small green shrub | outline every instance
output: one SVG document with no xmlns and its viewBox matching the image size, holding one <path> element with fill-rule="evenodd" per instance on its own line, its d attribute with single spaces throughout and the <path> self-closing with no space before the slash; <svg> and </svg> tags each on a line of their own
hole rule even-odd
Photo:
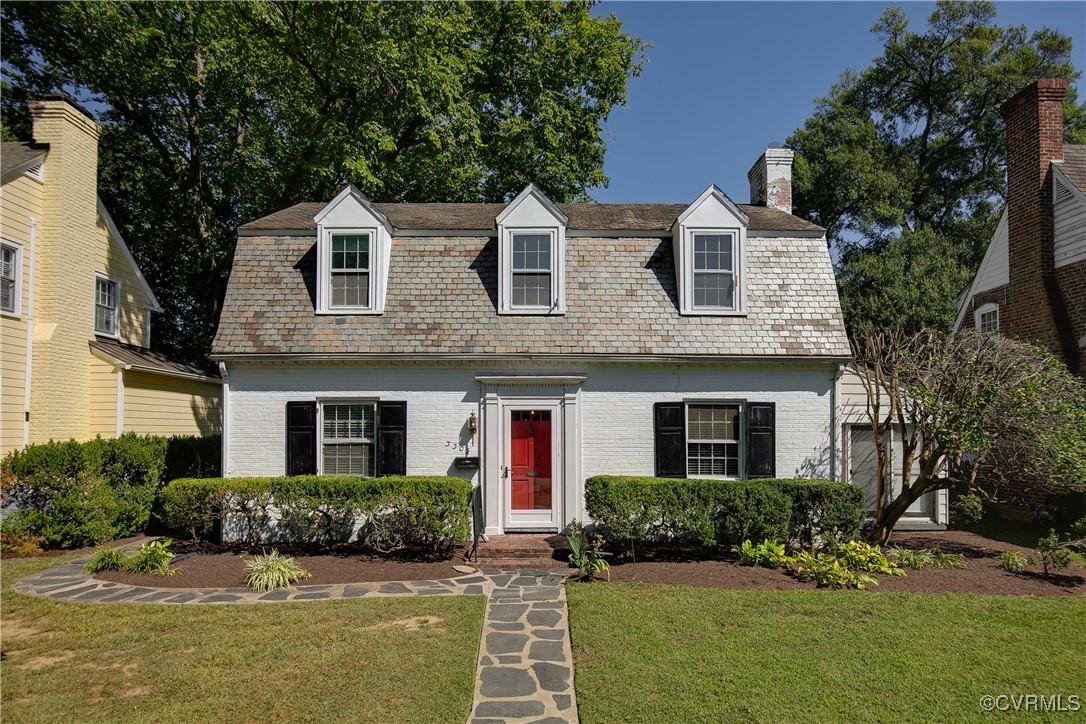
<svg viewBox="0 0 1086 724">
<path fill-rule="evenodd" d="M 784 544 L 769 540 L 764 541 L 756 545 L 749 540 L 744 540 L 740 546 L 733 546 L 732 551 L 738 555 L 740 564 L 746 566 L 759 566 L 769 568 L 777 568 L 789 561 Z"/>
<path fill-rule="evenodd" d="M 597 476 L 586 480 L 585 497 L 587 510 L 604 536 L 631 554 L 644 544 L 661 544 L 697 547 L 706 549 L 740 544 L 745 539 L 759 540 L 766 539 L 782 540 L 786 537 L 791 509 L 787 496 L 771 487 L 751 482 L 704 479 L 674 479 L 626 476 Z"/>
<path fill-rule="evenodd" d="M 579 522 L 575 520 L 570 526 L 567 537 L 570 548 L 569 562 L 578 572 L 578 578 L 585 580 L 590 580 L 602 574 L 610 581 L 610 567 L 601 550 L 604 542 L 602 538 L 589 536 Z"/>
<path fill-rule="evenodd" d="M 300 566 L 293 557 L 283 556 L 273 548 L 270 553 L 256 556 L 246 561 L 246 568 L 248 572 L 247 581 L 248 587 L 258 591 L 264 592 L 283 587 L 287 587 L 302 579 L 309 578 L 311 574 Z"/>
<path fill-rule="evenodd" d="M 85 573 L 91 574 L 103 571 L 117 571 L 128 570 L 130 563 L 128 555 L 123 549 L 104 546 L 99 546 L 92 557 L 82 568 Z"/>
<path fill-rule="evenodd" d="M 172 540 L 166 539 L 142 544 L 140 548 L 131 559 L 127 566 L 127 570 L 137 573 L 150 573 L 158 575 L 173 575 L 177 571 L 170 566 L 175 554 L 169 550 Z"/>
<path fill-rule="evenodd" d="M 840 558 L 830 553 L 815 553 L 808 551 L 800 551 L 793 560 L 791 564 L 793 570 L 801 580 L 812 580 L 820 587 L 837 588 L 850 588 L 865 589 L 867 585 L 878 585 L 877 579 L 866 572 L 850 570 Z"/>
<path fill-rule="evenodd" d="M 1070 548 L 1065 546 L 1054 529 L 1050 529 L 1049 535 L 1039 540 L 1037 545 L 1037 549 L 1045 577 L 1049 576 L 1051 571 L 1066 569 L 1070 564 L 1072 557 L 1072 552 Z"/>
<path fill-rule="evenodd" d="M 1015 551 L 1004 551 L 1001 556 L 1001 568 L 1006 571 L 1012 573 L 1021 573 L 1033 563 L 1032 558 L 1025 554 Z"/>
<path fill-rule="evenodd" d="M 787 542 L 795 547 L 808 549 L 833 541 L 855 540 L 859 535 L 866 516 L 866 510 L 863 490 L 858 485 L 815 479 L 755 479 L 750 483 L 771 487 L 786 495 L 791 502 L 791 511 L 788 527 Z"/>
<path fill-rule="evenodd" d="M 960 528 L 968 526 L 978 522 L 984 518 L 984 508 L 981 498 L 975 494 L 969 493 L 958 496 L 950 505 L 950 520 L 953 527 Z"/>
<path fill-rule="evenodd" d="M 850 570 L 868 573 L 897 576 L 904 575 L 903 571 L 897 566 L 886 558 L 878 547 L 862 541 L 848 541 L 837 547 L 836 555 L 844 566 Z"/>
<path fill-rule="evenodd" d="M 44 537 L 24 532 L 10 533 L 0 531 L 0 549 L 3 553 L 18 557 L 30 557 L 44 554 L 41 546 L 44 541 Z"/>
</svg>

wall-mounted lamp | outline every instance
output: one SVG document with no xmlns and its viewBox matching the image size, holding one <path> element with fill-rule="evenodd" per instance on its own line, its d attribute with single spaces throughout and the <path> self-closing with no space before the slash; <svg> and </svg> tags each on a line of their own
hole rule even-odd
<svg viewBox="0 0 1086 724">
<path fill-rule="evenodd" d="M 467 423 L 467 427 L 471 441 L 471 444 L 474 445 L 475 437 L 478 431 L 477 419 L 476 418 L 476 414 L 473 410 L 470 414 L 469 419 Z"/>
</svg>

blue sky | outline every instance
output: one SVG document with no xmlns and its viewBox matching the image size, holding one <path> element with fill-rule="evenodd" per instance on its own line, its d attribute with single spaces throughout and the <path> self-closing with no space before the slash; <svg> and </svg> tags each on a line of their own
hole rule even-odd
<svg viewBox="0 0 1086 724">
<path fill-rule="evenodd" d="M 746 172 L 769 142 L 781 142 L 812 113 L 815 98 L 824 95 L 844 68 L 863 69 L 882 52 L 878 38 L 869 30 L 885 7 L 896 4 L 904 8 L 913 29 L 921 32 L 935 3 L 800 2 L 603 2 L 593 10 L 597 15 L 612 13 L 622 20 L 626 31 L 654 44 L 647 52 L 648 61 L 641 76 L 629 80 L 629 108 L 614 109 L 606 126 L 608 188 L 592 190 L 594 199 L 601 202 L 690 202 L 711 183 L 715 183 L 739 204 L 749 200 Z M 1005 2 L 997 4 L 999 25 L 1025 25 L 1031 30 L 1052 26 L 1073 38 L 1075 68 L 1086 69 L 1086 2 Z"/>
</svg>

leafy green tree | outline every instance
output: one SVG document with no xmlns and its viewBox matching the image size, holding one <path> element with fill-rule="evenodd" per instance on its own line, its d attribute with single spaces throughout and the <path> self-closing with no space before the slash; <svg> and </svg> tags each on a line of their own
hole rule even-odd
<svg viewBox="0 0 1086 724">
<path fill-rule="evenodd" d="M 795 212 L 827 228 L 829 240 L 836 252 L 846 321 L 854 335 L 871 328 L 903 328 L 912 332 L 933 324 L 946 330 L 952 321 L 951 302 L 975 271 L 997 222 L 1005 192 L 1003 128 L 999 110 L 1002 103 L 1038 77 L 1061 77 L 1073 82 L 1080 75 L 1071 62 L 1071 39 L 1056 30 L 998 26 L 994 5 L 986 2 L 957 3 L 943 0 L 929 18 L 925 32 L 914 32 L 900 8 L 887 9 L 872 29 L 883 41 L 883 53 L 865 71 L 845 71 L 826 97 L 818 99 L 813 116 L 789 138 L 788 145 L 796 150 Z M 1086 110 L 1071 87 L 1064 105 L 1067 142 L 1086 142 Z"/>
<path fill-rule="evenodd" d="M 40 92 L 65 91 L 90 104 L 102 124 L 101 189 L 166 311 L 155 320 L 157 347 L 192 360 L 205 359 L 222 304 L 237 225 L 298 201 L 328 199 L 348 180 L 378 201 L 501 201 L 532 181 L 559 202 L 586 199 L 590 188 L 604 184 L 602 125 L 613 107 L 626 102 L 626 82 L 640 71 L 645 43 L 624 33 L 616 17 L 593 17 L 588 2 L 460 2 L 438 3 L 287 2 L 175 3 L 5 3 L 2 8 L 3 64 L 12 86 L 4 92 L 4 133 L 27 129 L 17 101 Z"/>
<path fill-rule="evenodd" d="M 871 330 L 853 342 L 854 371 L 867 393 L 866 412 L 877 454 L 876 507 L 869 537 L 883 545 L 906 510 L 927 493 L 941 489 L 974 492 L 991 499 L 1010 480 L 1044 492 L 1086 492 L 1086 387 L 1061 361 L 1040 348 L 996 334 L 986 336 L 967 329 L 949 337 L 945 333 L 929 331 L 912 334 Z M 901 455 L 892 461 L 887 446 L 894 429 L 903 431 Z M 891 463 L 898 466 L 901 488 L 897 491 L 887 490 Z"/>
</svg>

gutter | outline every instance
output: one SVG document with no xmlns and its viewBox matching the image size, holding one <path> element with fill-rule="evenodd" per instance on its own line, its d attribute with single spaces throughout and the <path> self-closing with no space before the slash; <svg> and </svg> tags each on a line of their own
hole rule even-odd
<svg viewBox="0 0 1086 724">
<path fill-rule="evenodd" d="M 814 364 L 841 364 L 852 360 L 851 355 L 785 356 L 676 355 L 652 354 L 540 354 L 533 353 L 513 354 L 453 354 L 449 353 L 431 354 L 404 353 L 400 354 L 374 353 L 352 353 L 330 354 L 301 353 L 297 354 L 281 353 L 228 353 L 211 355 L 211 359 L 218 362 L 235 361 L 453 361 L 461 362 L 474 361 L 497 361 L 510 362 L 521 361 L 542 362 L 565 361 L 588 362 L 596 361 L 619 362 L 661 362 L 665 363 L 684 362 L 764 364 L 791 364 L 803 362 Z"/>
</svg>

